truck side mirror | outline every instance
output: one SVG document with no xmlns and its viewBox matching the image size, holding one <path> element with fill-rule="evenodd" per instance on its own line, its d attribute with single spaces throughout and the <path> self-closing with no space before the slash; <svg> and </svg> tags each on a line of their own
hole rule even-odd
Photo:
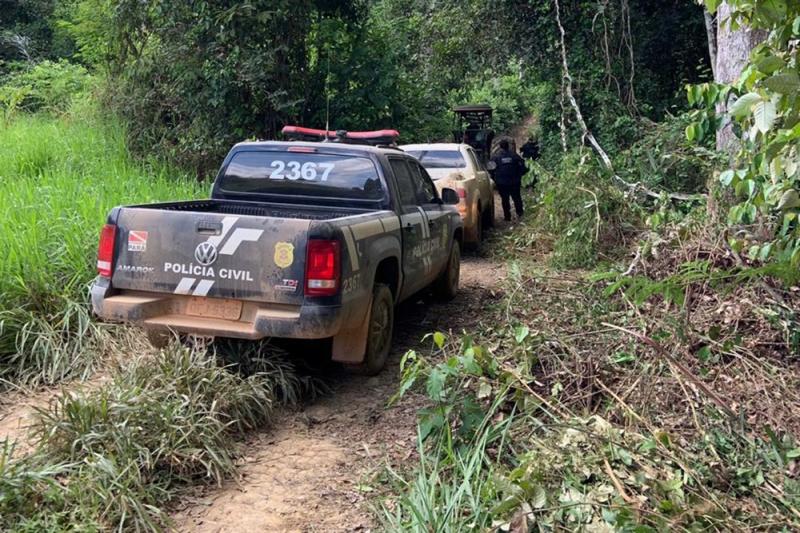
<svg viewBox="0 0 800 533">
<path fill-rule="evenodd" d="M 459 197 L 456 191 L 450 188 L 443 188 L 441 192 L 441 196 L 442 200 L 445 205 L 457 205 L 459 202 Z"/>
</svg>

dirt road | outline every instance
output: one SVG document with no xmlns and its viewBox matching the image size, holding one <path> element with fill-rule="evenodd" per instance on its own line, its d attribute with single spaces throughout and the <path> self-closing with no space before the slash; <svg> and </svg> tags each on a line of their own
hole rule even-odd
<svg viewBox="0 0 800 533">
<path fill-rule="evenodd" d="M 317 532 L 368 531 L 375 527 L 367 504 L 371 495 L 382 488 L 382 481 L 377 476 L 387 461 L 395 467 L 407 464 L 415 455 L 416 412 L 425 403 L 421 397 L 410 395 L 396 407 L 386 408 L 387 401 L 397 390 L 399 360 L 407 350 L 421 347 L 421 338 L 427 333 L 438 330 L 457 334 L 476 325 L 482 316 L 481 310 L 493 299 L 504 274 L 501 266 L 482 258 L 466 257 L 462 265 L 461 290 L 454 301 L 442 305 L 424 298 L 403 303 L 396 314 L 395 349 L 386 370 L 378 377 L 366 378 L 343 374 L 335 376 L 333 393 L 306 406 L 302 411 L 283 413 L 271 431 L 255 435 L 247 444 L 241 480 L 217 489 L 206 489 L 185 500 L 174 516 L 177 528 L 182 531 L 212 532 L 291 531 Z"/>
</svg>

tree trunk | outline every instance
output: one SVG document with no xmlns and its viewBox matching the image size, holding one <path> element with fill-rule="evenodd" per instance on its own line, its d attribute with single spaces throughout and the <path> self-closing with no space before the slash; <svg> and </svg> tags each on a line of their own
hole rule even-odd
<svg viewBox="0 0 800 533">
<path fill-rule="evenodd" d="M 750 53 L 754 47 L 766 38 L 766 32 L 751 30 L 746 27 L 741 27 L 735 30 L 731 30 L 729 22 L 731 7 L 724 1 L 719 7 L 717 13 L 718 26 L 717 24 L 716 63 L 714 70 L 715 82 L 729 84 L 735 82 L 748 62 Z M 717 132 L 717 149 L 725 151 L 732 155 L 737 150 L 737 144 L 731 124 L 727 124 Z M 719 105 L 717 112 L 721 114 L 727 111 L 727 103 Z"/>
</svg>

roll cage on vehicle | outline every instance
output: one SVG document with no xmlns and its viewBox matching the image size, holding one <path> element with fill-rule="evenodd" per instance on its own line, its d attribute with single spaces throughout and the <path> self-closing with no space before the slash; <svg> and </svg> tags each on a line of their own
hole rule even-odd
<svg viewBox="0 0 800 533">
<path fill-rule="evenodd" d="M 490 157 L 494 132 L 492 128 L 492 120 L 493 108 L 487 104 L 468 104 L 454 107 L 453 111 L 455 115 L 453 135 L 456 143 L 464 143 L 470 145 L 476 152 L 481 160 L 485 165 Z"/>
</svg>

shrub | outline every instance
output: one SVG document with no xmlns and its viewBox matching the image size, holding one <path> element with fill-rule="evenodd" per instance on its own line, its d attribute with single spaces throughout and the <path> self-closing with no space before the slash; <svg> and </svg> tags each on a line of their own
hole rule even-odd
<svg viewBox="0 0 800 533">
<path fill-rule="evenodd" d="M 162 509 L 182 485 L 194 481 L 218 483 L 235 472 L 235 437 L 268 423 L 279 398 L 297 398 L 302 385 L 289 364 L 277 359 L 261 360 L 261 371 L 245 377 L 219 365 L 213 353 L 172 346 L 159 354 L 157 359 L 139 357 L 116 369 L 110 383 L 96 390 L 65 394 L 54 399 L 48 408 L 41 411 L 33 430 L 39 445 L 33 454 L 16 461 L 8 444 L 0 452 L 0 526 L 4 530 L 161 530 L 168 520 Z"/>
<path fill-rule="evenodd" d="M 56 62 L 45 60 L 28 69 L 19 72 L 9 77 L 4 85 L 0 87 L 0 101 L 7 112 L 18 108 L 29 112 L 42 111 L 58 113 L 67 111 L 74 99 L 85 98 L 94 83 L 94 79 L 84 67 L 62 60 Z"/>
</svg>

